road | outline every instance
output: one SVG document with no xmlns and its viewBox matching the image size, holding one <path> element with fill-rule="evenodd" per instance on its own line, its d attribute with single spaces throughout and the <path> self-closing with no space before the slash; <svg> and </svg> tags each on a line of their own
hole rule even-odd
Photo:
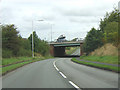
<svg viewBox="0 0 120 90">
<path fill-rule="evenodd" d="M 117 88 L 118 86 L 118 74 L 113 72 L 107 71 L 102 70 L 86 66 L 78 64 L 75 63 L 71 61 L 71 58 L 53 58 L 55 59 L 51 59 L 40 61 L 27 65 L 16 70 L 7 74 L 8 75 L 3 76 L 3 88 L 75 88 L 73 87 L 80 88 Z"/>
<path fill-rule="evenodd" d="M 80 48 L 78 48 L 75 52 L 70 55 L 80 55 Z"/>
</svg>

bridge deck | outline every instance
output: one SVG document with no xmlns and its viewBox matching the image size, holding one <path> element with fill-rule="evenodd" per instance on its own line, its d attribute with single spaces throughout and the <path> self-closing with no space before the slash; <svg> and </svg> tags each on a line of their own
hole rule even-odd
<svg viewBox="0 0 120 90">
<path fill-rule="evenodd" d="M 83 43 L 83 41 L 78 41 L 76 42 L 62 42 L 50 43 L 50 45 L 53 45 L 55 47 L 59 47 L 62 46 L 60 47 L 66 46 L 64 47 L 73 46 L 81 46 L 79 45 Z"/>
</svg>

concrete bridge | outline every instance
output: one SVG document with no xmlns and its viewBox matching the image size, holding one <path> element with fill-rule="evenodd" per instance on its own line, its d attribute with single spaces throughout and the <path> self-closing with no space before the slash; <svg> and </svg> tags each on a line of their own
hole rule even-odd
<svg viewBox="0 0 120 90">
<path fill-rule="evenodd" d="M 74 47 L 79 46 L 80 48 L 80 55 L 84 54 L 83 53 L 82 48 L 81 50 L 83 42 L 81 39 L 81 41 L 69 42 L 61 42 L 49 43 L 50 45 L 50 52 L 52 56 L 59 57 L 67 55 L 65 53 L 65 47 Z"/>
</svg>

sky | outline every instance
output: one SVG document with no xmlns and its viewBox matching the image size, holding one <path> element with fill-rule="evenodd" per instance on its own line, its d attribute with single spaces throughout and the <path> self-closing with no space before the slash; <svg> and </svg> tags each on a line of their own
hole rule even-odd
<svg viewBox="0 0 120 90">
<path fill-rule="evenodd" d="M 57 38 L 61 35 L 65 35 L 67 40 L 70 40 L 74 38 L 85 38 L 86 35 L 88 31 L 90 31 L 92 27 L 96 27 L 94 28 L 99 29 L 99 25 L 100 19 L 104 18 L 106 12 L 110 12 L 115 9 L 112 7 L 118 7 L 118 4 L 119 0 L 0 0 L 0 23 L 4 25 L 5 24 L 15 24 L 20 35 L 24 38 L 28 38 L 32 32 L 32 27 L 37 34 L 40 39 L 45 39 L 43 40 L 51 41 L 51 34 L 52 36 L 52 40 L 58 39 Z M 32 22 L 33 20 L 33 24 L 32 26 Z M 42 20 L 44 21 L 39 21 Z M 52 31 L 52 35 L 51 33 Z"/>
</svg>

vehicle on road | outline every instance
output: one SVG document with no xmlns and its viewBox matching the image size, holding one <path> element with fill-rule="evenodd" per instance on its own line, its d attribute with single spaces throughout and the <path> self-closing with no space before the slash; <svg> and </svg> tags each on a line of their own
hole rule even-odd
<svg viewBox="0 0 120 90">
<path fill-rule="evenodd" d="M 66 41 L 65 37 L 66 39 L 65 35 L 60 35 L 57 40 L 57 42 L 65 42 Z"/>
</svg>

